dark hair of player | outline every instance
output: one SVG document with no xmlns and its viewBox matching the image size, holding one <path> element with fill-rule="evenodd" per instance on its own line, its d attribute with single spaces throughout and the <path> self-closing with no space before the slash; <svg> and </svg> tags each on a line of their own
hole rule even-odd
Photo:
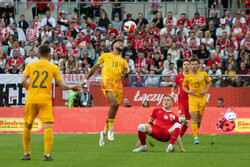
<svg viewBox="0 0 250 167">
<path fill-rule="evenodd" d="M 197 58 L 193 58 L 189 61 L 191 62 L 195 62 L 196 61 L 199 65 L 199 60 Z"/>
<path fill-rule="evenodd" d="M 41 45 L 38 50 L 41 56 L 44 57 L 48 57 L 50 52 L 50 47 L 46 45 Z"/>
<path fill-rule="evenodd" d="M 168 97 L 173 101 L 174 101 L 172 97 L 169 95 L 167 94 L 163 97 Z"/>
<path fill-rule="evenodd" d="M 190 64 L 190 60 L 186 59 L 185 60 L 184 58 L 183 63 L 185 62 L 189 62 Z"/>
<path fill-rule="evenodd" d="M 111 48 L 113 52 L 113 45 L 117 42 L 122 42 L 122 43 L 124 42 L 120 39 L 116 39 L 116 41 L 115 39 L 111 45 Z"/>
<path fill-rule="evenodd" d="M 218 100 L 222 101 L 222 104 L 224 102 L 223 98 L 218 98 Z"/>
</svg>

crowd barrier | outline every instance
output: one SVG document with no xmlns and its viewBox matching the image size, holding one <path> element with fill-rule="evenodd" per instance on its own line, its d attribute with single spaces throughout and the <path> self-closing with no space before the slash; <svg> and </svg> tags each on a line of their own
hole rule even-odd
<svg viewBox="0 0 250 167">
<path fill-rule="evenodd" d="M 56 133 L 97 133 L 103 130 L 105 122 L 107 117 L 109 107 L 78 108 L 54 107 L 54 112 L 55 122 L 53 126 L 53 131 Z M 206 107 L 201 126 L 199 130 L 199 134 L 250 134 L 250 108 L 231 108 L 231 111 L 229 113 L 227 108 Z M 137 128 L 140 123 L 146 123 L 151 113 L 154 108 L 131 107 L 131 108 L 120 107 L 118 111 L 117 116 L 115 120 L 114 127 L 115 133 L 133 134 L 137 133 Z M 2 107 L 0 110 L 0 133 L 21 133 L 24 125 L 23 119 L 23 115 L 24 107 Z M 36 120 L 33 127 L 33 133 L 39 133 L 43 132 L 42 124 L 39 119 Z M 190 125 L 187 131 L 188 134 L 192 133 Z M 177 114 L 177 108 L 173 107 L 172 111 Z"/>
</svg>

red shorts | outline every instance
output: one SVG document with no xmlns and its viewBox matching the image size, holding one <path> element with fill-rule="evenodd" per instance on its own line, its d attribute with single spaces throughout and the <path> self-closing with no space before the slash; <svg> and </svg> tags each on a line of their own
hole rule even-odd
<svg viewBox="0 0 250 167">
<path fill-rule="evenodd" d="M 182 104 L 183 103 L 178 103 L 178 114 L 181 115 L 185 115 L 186 119 L 190 120 L 191 118 L 189 111 L 189 109 L 188 105 Z"/>
<path fill-rule="evenodd" d="M 151 124 L 152 126 L 152 130 L 151 134 L 149 134 L 151 137 L 159 141 L 165 142 L 169 141 L 170 137 L 170 133 L 168 132 L 169 128 L 163 128 L 153 124 Z"/>
</svg>

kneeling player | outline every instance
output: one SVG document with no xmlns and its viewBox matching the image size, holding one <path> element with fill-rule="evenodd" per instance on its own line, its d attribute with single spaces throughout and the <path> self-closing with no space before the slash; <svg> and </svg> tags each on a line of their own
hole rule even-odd
<svg viewBox="0 0 250 167">
<path fill-rule="evenodd" d="M 144 124 L 140 124 L 138 127 L 138 134 L 141 146 L 133 150 L 133 152 L 137 152 L 146 151 L 148 150 L 146 143 L 146 136 L 147 134 L 154 138 L 155 139 L 164 142 L 166 142 L 170 140 L 170 142 L 166 150 L 166 152 L 173 152 L 174 150 L 173 146 L 176 140 L 178 140 L 177 141 L 182 152 L 186 152 L 182 145 L 181 139 L 179 135 L 181 125 L 180 125 L 178 117 L 173 113 L 171 112 L 170 108 L 172 107 L 173 101 L 172 97 L 168 95 L 166 95 L 163 99 L 163 107 L 161 108 L 154 109 L 154 110 L 148 121 L 148 123 Z"/>
</svg>

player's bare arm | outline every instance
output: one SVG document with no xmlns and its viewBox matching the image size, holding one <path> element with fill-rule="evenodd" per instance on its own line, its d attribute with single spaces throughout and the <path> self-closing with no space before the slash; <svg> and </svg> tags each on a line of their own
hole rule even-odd
<svg viewBox="0 0 250 167">
<path fill-rule="evenodd" d="M 212 82 L 208 82 L 210 83 L 207 83 L 206 89 L 201 91 L 202 96 L 203 95 L 206 95 L 208 91 L 212 86 Z"/>
<path fill-rule="evenodd" d="M 174 98 L 174 95 L 178 86 L 175 82 L 171 90 L 171 97 Z"/>
<path fill-rule="evenodd" d="M 98 68 L 99 68 L 100 64 L 95 64 L 97 65 L 93 66 L 85 79 L 81 85 L 82 86 L 84 86 L 87 82 L 87 81 L 95 72 Z"/>
<path fill-rule="evenodd" d="M 186 86 L 183 86 L 182 88 L 184 92 L 189 93 L 187 94 L 194 95 L 195 93 L 195 91 L 193 90 L 188 90 Z"/>
<path fill-rule="evenodd" d="M 186 152 L 186 151 L 183 147 L 180 135 L 179 135 L 177 139 L 177 142 L 179 147 L 182 152 Z"/>
<path fill-rule="evenodd" d="M 29 77 L 28 75 L 23 75 L 21 80 L 23 87 L 26 87 L 24 88 L 28 89 L 29 85 L 28 81 L 27 81 Z"/>
<path fill-rule="evenodd" d="M 80 85 L 72 86 L 67 85 L 61 81 L 56 83 L 58 84 L 57 85 L 63 90 L 67 90 L 80 91 L 81 89 Z"/>
</svg>

